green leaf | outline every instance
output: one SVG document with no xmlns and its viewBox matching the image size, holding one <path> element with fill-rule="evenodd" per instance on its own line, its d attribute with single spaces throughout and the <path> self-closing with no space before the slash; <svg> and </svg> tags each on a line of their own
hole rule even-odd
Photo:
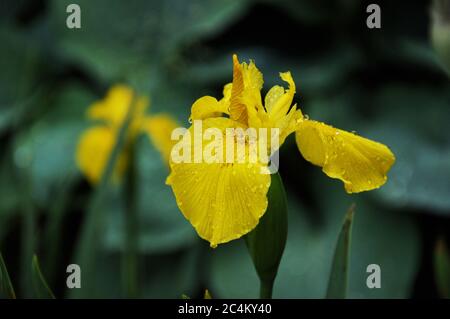
<svg viewBox="0 0 450 319">
<path fill-rule="evenodd" d="M 352 204 L 346 214 L 336 246 L 328 285 L 327 294 L 327 299 L 343 299 L 347 297 L 349 265 L 349 260 L 351 245 L 351 237 L 354 212 L 354 205 Z"/>
<path fill-rule="evenodd" d="M 284 251 L 287 235 L 287 209 L 286 196 L 280 175 L 277 173 L 271 176 L 271 184 L 268 193 L 268 206 L 267 210 L 255 229 L 248 234 L 245 238 L 249 252 L 251 256 L 256 270 L 260 279 L 260 298 L 271 298 L 274 281 L 277 274 L 280 261 Z"/>
<path fill-rule="evenodd" d="M 33 255 L 32 262 L 32 279 L 33 285 L 37 298 L 42 299 L 55 299 L 55 296 L 49 287 L 40 269 L 38 259 L 36 255 Z"/>
<path fill-rule="evenodd" d="M 242 13 L 247 5 L 247 1 L 213 0 L 209 1 L 195 0 L 190 1 L 178 0 L 154 1 L 138 0 L 131 2 L 101 0 L 97 1 L 80 0 L 76 3 L 81 7 L 81 29 L 75 30 L 68 29 L 65 24 L 67 16 L 65 12 L 67 5 L 72 2 L 68 0 L 53 0 L 50 5 L 50 27 L 56 35 L 56 43 L 62 54 L 69 59 L 83 66 L 89 71 L 103 80 L 111 80 L 135 77 L 150 79 L 153 75 L 149 69 L 155 64 L 159 65 L 170 60 L 176 60 L 179 55 L 177 51 L 184 45 L 188 45 L 207 36 L 212 36 L 222 30 Z"/>
<path fill-rule="evenodd" d="M 0 295 L 9 299 L 16 299 L 16 297 L 15 292 L 8 273 L 5 263 L 2 256 L 1 251 L 0 253 Z"/>
<path fill-rule="evenodd" d="M 431 29 L 431 41 L 436 52 L 439 58 L 440 58 L 446 69 L 448 74 L 450 75 L 450 1 L 446 0 L 434 0 L 431 13 L 432 20 Z"/>
<path fill-rule="evenodd" d="M 40 55 L 35 43 L 26 32 L 22 32 L 18 29 L 2 25 L 0 28 L 0 37 L 2 40 L 2 49 L 0 53 L 0 59 L 2 62 L 0 77 L 0 133 L 7 129 L 16 125 L 23 117 L 27 116 L 35 110 L 35 105 L 30 102 L 30 98 L 44 85 L 44 81 L 39 81 L 39 75 L 41 70 Z"/>
<path fill-rule="evenodd" d="M 33 199 L 39 207 L 48 207 L 54 203 L 55 191 L 65 183 L 69 175 L 78 175 L 75 159 L 75 154 L 78 141 L 83 131 L 90 124 L 85 117 L 85 111 L 94 100 L 93 94 L 79 84 L 70 82 L 52 99 L 48 106 L 49 110 L 38 119 L 15 145 L 15 160 L 17 164 L 25 161 L 21 158 L 33 158 L 26 164 L 30 165 L 31 188 Z"/>
<path fill-rule="evenodd" d="M 439 293 L 442 298 L 450 298 L 450 258 L 447 246 L 446 246 L 445 242 L 442 238 L 437 241 L 435 248 L 434 255 L 434 269 L 436 284 L 438 288 Z"/>
</svg>

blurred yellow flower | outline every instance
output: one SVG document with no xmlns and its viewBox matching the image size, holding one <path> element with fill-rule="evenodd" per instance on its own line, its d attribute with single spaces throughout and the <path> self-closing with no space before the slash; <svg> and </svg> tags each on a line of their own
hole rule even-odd
<svg viewBox="0 0 450 319">
<path fill-rule="evenodd" d="M 354 193 L 378 188 L 385 183 L 387 173 L 395 160 L 391 151 L 384 145 L 309 119 L 292 103 L 296 88 L 290 72 L 280 73 L 281 79 L 289 84 L 288 90 L 278 85 L 272 87 L 266 95 L 263 103 L 260 91 L 263 84 L 263 76 L 254 63 L 240 63 L 234 54 L 233 59 L 233 82 L 225 85 L 221 101 L 209 96 L 200 97 L 192 106 L 190 121 L 201 120 L 204 128 L 212 127 L 219 128 L 224 136 L 227 128 L 277 128 L 279 132 L 280 147 L 288 135 L 295 132 L 298 148 L 305 159 L 322 168 L 324 173 L 330 177 L 342 180 L 348 193 Z M 185 217 L 189 220 L 200 236 L 210 242 L 211 247 L 239 238 L 254 229 L 265 212 L 268 204 L 267 195 L 271 180 L 270 175 L 260 173 L 267 169 L 267 163 L 257 162 L 231 163 L 177 162 L 170 160 L 171 172 L 166 182 L 172 187 L 178 206 Z M 212 141 L 203 139 L 201 143 L 204 150 Z M 190 150 L 195 152 L 195 142 Z M 271 149 L 268 155 L 274 154 Z M 188 132 L 193 130 L 192 125 Z"/>
<path fill-rule="evenodd" d="M 91 183 L 95 184 L 99 181 L 114 147 L 120 129 L 133 102 L 137 103 L 130 124 L 127 134 L 127 142 L 117 161 L 114 171 L 113 179 L 117 181 L 123 174 L 127 166 L 128 159 L 126 150 L 127 144 L 137 136 L 141 132 L 147 133 L 155 147 L 160 151 L 165 162 L 168 162 L 168 157 L 173 144 L 170 138 L 170 132 L 177 127 L 176 123 L 170 116 L 163 114 L 152 116 L 145 115 L 146 109 L 149 103 L 147 97 L 140 97 L 134 98 L 134 93 L 132 89 L 124 85 L 115 85 L 108 92 L 105 98 L 92 104 L 88 109 L 87 114 L 87 118 L 98 121 L 94 126 L 84 131 L 79 140 L 76 152 L 76 162 L 79 168 Z"/>
</svg>

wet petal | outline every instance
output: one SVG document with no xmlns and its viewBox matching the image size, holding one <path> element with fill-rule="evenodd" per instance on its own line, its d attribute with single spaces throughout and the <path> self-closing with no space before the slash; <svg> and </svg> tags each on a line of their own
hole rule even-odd
<svg viewBox="0 0 450 319">
<path fill-rule="evenodd" d="M 295 92 L 296 92 L 296 87 L 290 72 L 286 72 L 284 73 L 279 73 L 282 80 L 288 83 L 290 87 L 285 91 L 281 86 L 276 86 L 271 89 L 266 96 L 266 108 L 269 115 L 272 120 L 276 122 L 285 117 L 289 110 L 291 106 Z"/>
<path fill-rule="evenodd" d="M 252 230 L 257 224 L 267 207 L 267 194 L 270 184 L 270 176 L 267 172 L 267 166 L 258 162 L 250 164 L 248 160 L 241 163 L 204 163 L 175 163 L 171 160 L 171 173 L 167 180 L 175 195 L 177 203 L 184 216 L 188 219 L 201 237 L 209 241 L 212 247 L 239 238 Z M 203 129 L 210 127 L 220 128 L 222 132 L 229 127 L 234 127 L 239 124 L 229 119 L 223 118 L 215 118 L 203 121 Z M 211 141 L 204 140 L 202 145 L 203 151 Z M 191 152 L 194 152 L 194 141 L 190 146 Z M 226 142 L 223 142 L 223 153 L 225 153 Z M 191 127 L 189 132 L 193 132 Z"/>
<path fill-rule="evenodd" d="M 192 106 L 190 119 L 191 121 L 196 120 L 200 120 L 212 117 L 218 117 L 222 115 L 222 113 L 228 113 L 228 108 L 226 104 L 219 102 L 216 98 L 209 96 L 205 96 L 196 100 Z"/>
<path fill-rule="evenodd" d="M 299 150 L 305 159 L 318 166 L 322 167 L 323 172 L 330 177 L 342 180 L 348 193 L 355 193 L 374 189 L 380 187 L 386 182 L 387 178 L 386 174 L 395 161 L 395 157 L 388 147 L 382 144 L 333 127 L 320 122 L 308 120 L 302 120 L 299 124 L 296 133 L 296 139 Z"/>
</svg>

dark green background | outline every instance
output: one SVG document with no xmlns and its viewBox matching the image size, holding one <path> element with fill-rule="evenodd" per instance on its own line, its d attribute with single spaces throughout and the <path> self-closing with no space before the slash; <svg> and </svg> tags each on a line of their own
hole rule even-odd
<svg viewBox="0 0 450 319">
<path fill-rule="evenodd" d="M 231 55 L 236 52 L 241 60 L 254 59 L 265 78 L 264 94 L 273 84 L 282 84 L 277 72 L 291 70 L 297 85 L 296 103 L 310 117 L 382 142 L 392 148 L 397 160 L 384 187 L 370 193 L 347 195 L 340 181 L 328 179 L 321 171 L 303 160 L 291 135 L 281 150 L 280 171 L 285 183 L 289 205 L 289 236 L 274 290 L 275 298 L 324 298 L 334 247 L 344 214 L 352 202 L 356 203 L 350 274 L 349 297 L 385 298 L 438 297 L 432 264 L 435 241 L 450 230 L 450 85 L 444 66 L 430 45 L 430 1 L 376 1 L 381 6 L 382 29 L 372 31 L 366 27 L 366 2 L 344 0 L 324 1 L 267 0 L 263 1 L 201 0 L 127 1 L 96 0 L 60 1 L 0 1 L 0 9 L 0 247 L 19 296 L 33 296 L 31 281 L 27 277 L 27 252 L 35 251 L 40 259 L 42 269 L 57 297 L 68 296 L 65 287 L 66 265 L 76 262 L 73 255 L 92 189 L 77 169 L 74 154 L 79 134 L 90 125 L 84 115 L 89 104 L 103 97 L 110 85 L 125 82 L 151 97 L 150 113 L 169 112 L 185 127 L 193 100 L 204 95 L 220 97 L 223 85 L 231 81 L 232 72 Z M 143 136 L 138 141 L 138 149 L 139 267 L 140 297 L 178 298 L 183 294 L 198 298 L 207 287 L 214 297 L 258 297 L 258 281 L 243 241 L 238 240 L 213 250 L 199 238 L 178 210 L 170 188 L 164 184 L 168 171 L 148 139 Z M 121 284 L 120 257 L 123 246 L 123 186 L 111 186 L 102 208 L 104 212 L 97 238 L 96 274 L 81 281 L 97 282 L 95 291 L 81 291 L 81 297 L 125 297 Z M 366 288 L 366 265 L 378 263 L 382 270 L 382 289 Z M 66 28 L 66 6 L 70 3 L 80 4 L 82 29 Z"/>
</svg>

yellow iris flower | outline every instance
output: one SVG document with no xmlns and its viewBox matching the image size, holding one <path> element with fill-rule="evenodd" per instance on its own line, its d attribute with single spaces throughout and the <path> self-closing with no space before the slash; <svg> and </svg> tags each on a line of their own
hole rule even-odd
<svg viewBox="0 0 450 319">
<path fill-rule="evenodd" d="M 266 95 L 263 103 L 260 91 L 263 84 L 263 76 L 254 63 L 240 63 L 234 54 L 233 59 L 233 81 L 225 86 L 221 101 L 209 96 L 200 97 L 193 105 L 191 111 L 191 120 L 202 120 L 203 127 L 218 127 L 224 134 L 226 128 L 242 127 L 265 128 L 279 128 L 280 146 L 288 135 L 295 132 L 297 145 L 301 153 L 306 160 L 322 168 L 323 172 L 330 177 L 342 180 L 347 193 L 354 193 L 371 190 L 379 187 L 387 181 L 386 174 L 395 161 L 393 153 L 384 145 L 307 118 L 296 105 L 292 105 L 296 87 L 290 72 L 280 73 L 281 79 L 289 84 L 288 90 L 278 85 L 272 87 Z M 210 241 L 211 247 L 239 238 L 254 229 L 265 212 L 268 204 L 267 195 L 271 180 L 270 174 L 260 174 L 267 165 L 259 162 L 254 164 L 242 163 L 180 163 L 170 160 L 171 172 L 166 182 L 172 187 L 178 205 L 182 213 L 191 223 L 201 238 Z M 212 141 L 202 139 L 203 150 Z"/>
<path fill-rule="evenodd" d="M 101 177 L 113 148 L 116 142 L 120 129 L 133 102 L 136 103 L 135 111 L 132 117 L 127 134 L 127 142 L 125 148 L 119 156 L 114 170 L 113 179 L 117 181 L 123 174 L 127 166 L 128 158 L 126 149 L 129 141 L 133 139 L 140 133 L 147 133 L 151 140 L 154 146 L 158 149 L 167 164 L 173 143 L 170 137 L 171 131 L 177 127 L 177 123 L 169 116 L 164 114 L 160 114 L 152 116 L 145 115 L 146 109 L 149 103 L 147 97 L 141 97 L 133 98 L 134 94 L 132 89 L 124 85 L 115 85 L 108 92 L 105 98 L 92 104 L 88 109 L 87 113 L 87 117 L 98 122 L 92 127 L 83 132 L 78 144 L 76 154 L 76 162 L 79 168 L 89 181 L 93 184 L 98 183 Z"/>
</svg>

